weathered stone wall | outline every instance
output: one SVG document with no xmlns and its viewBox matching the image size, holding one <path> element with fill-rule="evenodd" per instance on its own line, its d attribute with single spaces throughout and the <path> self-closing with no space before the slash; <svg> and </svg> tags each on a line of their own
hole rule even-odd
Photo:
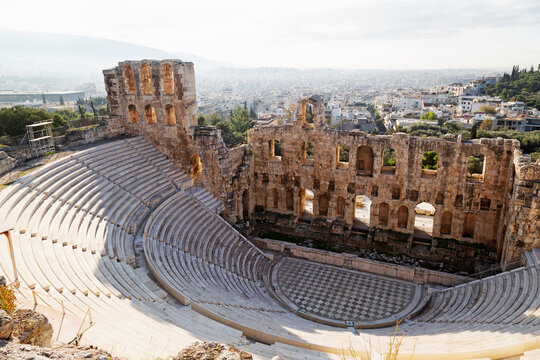
<svg viewBox="0 0 540 360">
<path fill-rule="evenodd" d="M 411 267 L 394 264 L 368 259 L 361 258 L 352 254 L 332 252 L 304 247 L 282 241 L 258 238 L 257 237 L 252 240 L 259 248 L 279 253 L 285 255 L 317 262 L 371 273 L 400 279 L 408 281 L 415 281 L 428 284 L 435 284 L 447 286 L 454 286 L 469 281 L 471 278 L 418 267 Z"/>
<path fill-rule="evenodd" d="M 213 127 L 197 127 L 197 106 L 193 63 L 176 60 L 142 60 L 121 62 L 115 68 L 103 71 L 107 93 L 109 115 L 123 124 L 127 133 L 144 136 L 148 140 L 161 152 L 194 177 L 197 184 L 202 184 L 226 205 L 225 215 L 233 222 L 236 218 L 234 213 L 236 209 L 235 196 L 240 183 L 247 183 L 243 174 L 246 167 L 241 166 L 248 153 L 248 146 L 243 146 L 230 150 L 225 147 L 219 130 Z M 198 164 L 202 164 L 201 170 Z"/>
<path fill-rule="evenodd" d="M 358 132 L 345 132 L 327 129 L 324 125 L 312 127 L 286 125 L 278 127 L 259 127 L 250 132 L 249 141 L 253 148 L 254 160 L 254 183 L 251 189 L 251 197 L 255 199 L 252 206 L 299 217 L 303 213 L 302 200 L 302 191 L 307 188 L 314 192 L 313 211 L 314 217 L 323 217 L 329 221 L 339 220 L 351 228 L 354 222 L 354 199 L 356 195 L 365 195 L 372 200 L 369 226 L 413 234 L 414 228 L 415 206 L 422 202 L 431 203 L 435 208 L 433 236 L 489 245 L 495 247 L 502 242 L 503 235 L 499 227 L 503 202 L 507 186 L 507 173 L 511 167 L 513 150 L 517 145 L 516 141 L 499 139 L 483 139 L 470 142 L 450 137 L 444 139 L 416 138 L 403 134 L 395 134 L 391 136 L 373 136 Z M 485 169 L 483 181 L 467 178 L 467 161 L 470 155 L 479 153 L 485 156 Z M 359 170 L 356 165 L 357 150 L 361 147 L 373 152 L 371 171 Z M 428 173 L 422 170 L 422 156 L 425 151 L 435 151 L 439 156 L 439 165 L 437 170 Z M 394 148 L 397 154 L 395 170 L 389 171 L 382 167 L 383 148 Z M 336 151 L 338 143 L 350 147 L 349 164 L 337 162 Z M 449 211 L 452 219 L 449 234 L 441 234 L 441 218 L 444 211 Z M 282 157 L 271 156 L 268 144 L 274 139 L 281 141 Z M 301 148 L 305 141 L 312 142 L 314 149 L 314 159 L 304 159 Z M 464 235 L 465 216 L 474 217 L 474 229 Z M 319 203 L 323 196 L 329 205 L 326 215 L 320 214 Z M 398 224 L 400 208 L 406 209 L 406 224 Z M 287 190 L 293 193 L 293 210 L 286 204 Z M 387 220 L 379 216 L 381 204 L 389 210 Z M 344 210 L 342 215 L 337 212 L 338 197 L 344 200 Z M 274 194 L 279 196 L 275 207 Z"/>
<path fill-rule="evenodd" d="M 453 258 L 482 259 L 487 261 L 517 259 L 522 248 L 538 246 L 538 184 L 539 176 L 536 165 L 524 165 L 516 160 L 519 156 L 519 141 L 503 139 L 482 139 L 463 141 L 459 136 L 447 135 L 443 139 L 417 138 L 401 133 L 390 136 L 378 136 L 356 131 L 348 132 L 328 129 L 324 123 L 324 104 L 322 98 L 314 96 L 301 100 L 298 105 L 295 122 L 280 126 L 260 126 L 248 132 L 248 144 L 230 150 L 225 147 L 219 130 L 212 127 L 198 127 L 196 116 L 197 107 L 193 64 L 174 60 L 121 61 L 115 68 L 104 71 L 111 121 L 118 121 L 127 133 L 144 136 L 159 150 L 196 178 L 196 183 L 205 186 L 226 205 L 225 216 L 231 222 L 253 219 L 265 222 L 277 230 L 292 231 L 301 227 L 309 233 L 342 237 L 344 244 L 358 236 L 354 200 L 356 195 L 365 195 L 372 201 L 366 239 L 366 244 L 381 243 L 384 232 L 399 240 L 399 250 L 413 253 L 415 242 L 426 248 L 425 253 L 435 261 Z M 417 241 L 415 234 L 415 207 L 424 201 L 435 207 L 432 236 Z M 473 176 L 467 175 L 467 162 L 472 154 L 482 154 L 485 160 L 483 173 Z M 435 151 L 438 155 L 437 171 L 422 169 L 422 158 L 426 151 Z M 313 216 L 308 219 L 303 218 L 306 189 L 314 191 Z M 395 166 L 383 166 L 383 150 L 391 147 L 397 155 Z M 349 148 L 348 162 L 338 160 L 339 147 Z M 276 156 L 275 139 L 279 142 L 282 156 Z M 526 223 L 519 223 L 524 216 L 528 219 Z M 394 246 L 389 240 L 385 246 Z"/>
<path fill-rule="evenodd" d="M 503 227 L 505 230 L 505 242 L 503 246 L 502 262 L 505 264 L 520 261 L 521 254 L 524 250 L 528 250 L 540 247 L 540 160 L 532 163 L 529 156 L 525 156 L 521 155 L 520 151 L 516 149 L 513 164 L 515 171 L 515 175 L 511 180 L 509 190 L 510 195 L 508 206 L 508 212 Z"/>
</svg>

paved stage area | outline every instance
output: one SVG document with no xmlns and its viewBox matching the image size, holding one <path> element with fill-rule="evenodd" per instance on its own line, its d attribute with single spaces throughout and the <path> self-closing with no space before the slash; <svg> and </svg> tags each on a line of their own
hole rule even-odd
<svg viewBox="0 0 540 360">
<path fill-rule="evenodd" d="M 357 323 L 387 320 L 401 313 L 415 301 L 415 294 L 420 290 L 418 285 L 400 280 L 342 268 L 290 258 L 285 258 L 273 269 L 272 284 L 281 301 L 296 312 L 324 320 L 327 319 L 345 322 L 350 321 Z"/>
</svg>

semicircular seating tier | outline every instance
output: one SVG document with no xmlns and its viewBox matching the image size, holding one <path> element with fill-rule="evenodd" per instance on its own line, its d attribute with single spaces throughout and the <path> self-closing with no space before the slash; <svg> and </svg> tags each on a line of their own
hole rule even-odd
<svg viewBox="0 0 540 360">
<path fill-rule="evenodd" d="M 354 347 L 356 353 L 365 357 L 372 352 L 384 353 L 396 339 L 391 328 L 375 329 L 358 329 L 359 336 L 345 328 L 338 328 L 307 320 L 286 309 L 275 298 L 274 287 L 270 284 L 273 262 L 210 209 L 221 208 L 201 189 L 187 191 L 193 181 L 140 137 L 118 140 L 77 152 L 40 168 L 0 191 L 0 230 L 10 227 L 13 254 L 18 272 L 14 274 L 7 237 L 0 235 L 0 273 L 11 282 L 20 282 L 17 292 L 20 301 L 31 305 L 34 291 L 41 306 L 51 318 L 63 319 L 62 313 L 79 320 L 77 327 L 91 310 L 93 324 L 83 335 L 82 342 L 96 345 L 120 355 L 135 359 L 169 356 L 196 340 L 208 340 L 233 343 L 265 360 L 279 354 L 288 359 L 336 359 L 335 354 Z M 400 357 L 421 359 L 444 358 L 502 358 L 540 347 L 540 308 L 539 265 L 532 264 L 512 271 L 433 293 L 427 307 L 415 317 L 400 324 L 398 332 L 404 334 L 400 349 Z M 142 242 L 150 269 L 167 291 L 189 306 L 180 305 L 155 283 L 145 267 L 137 265 L 143 258 L 136 259 L 136 246 Z M 262 343 L 255 343 L 245 337 L 257 339 Z"/>
</svg>

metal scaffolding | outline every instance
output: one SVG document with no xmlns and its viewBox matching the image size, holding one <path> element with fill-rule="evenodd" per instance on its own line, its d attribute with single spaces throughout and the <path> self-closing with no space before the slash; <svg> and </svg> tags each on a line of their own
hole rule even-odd
<svg viewBox="0 0 540 360">
<path fill-rule="evenodd" d="M 52 120 L 48 120 L 28 125 L 26 126 L 27 130 L 27 136 L 32 154 L 33 158 L 55 150 L 53 138 L 52 133 Z"/>
</svg>

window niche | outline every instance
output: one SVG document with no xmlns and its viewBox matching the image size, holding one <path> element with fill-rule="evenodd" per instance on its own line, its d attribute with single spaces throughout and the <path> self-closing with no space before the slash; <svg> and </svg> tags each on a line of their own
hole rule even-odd
<svg viewBox="0 0 540 360">
<path fill-rule="evenodd" d="M 467 163 L 467 181 L 474 182 L 484 182 L 485 166 L 485 156 L 482 154 L 474 154 L 469 157 Z"/>
<path fill-rule="evenodd" d="M 145 115 L 146 123 L 149 124 L 157 124 L 157 118 L 155 110 L 153 106 L 151 105 L 146 105 L 145 108 Z"/>
<path fill-rule="evenodd" d="M 312 143 L 309 141 L 305 141 L 302 145 L 302 160 L 303 158 L 305 164 L 307 165 L 311 165 L 313 164 L 314 156 L 314 149 Z"/>
<path fill-rule="evenodd" d="M 143 94 L 146 95 L 152 95 L 151 71 L 150 67 L 151 66 L 147 63 L 143 63 L 141 66 L 141 77 Z"/>
<path fill-rule="evenodd" d="M 422 160 L 422 176 L 425 177 L 435 177 L 437 176 L 438 164 L 438 154 L 434 151 L 427 151 L 423 153 Z"/>
<path fill-rule="evenodd" d="M 138 113 L 136 108 L 135 105 L 131 104 L 128 107 L 129 123 L 137 123 L 138 119 Z"/>
<path fill-rule="evenodd" d="M 337 168 L 341 168 L 345 169 L 349 167 L 349 163 L 350 149 L 347 145 L 342 144 L 338 144 L 337 146 L 336 153 L 336 160 Z"/>
<path fill-rule="evenodd" d="M 366 176 L 372 176 L 373 172 L 373 152 L 371 147 L 367 146 L 361 146 L 357 148 L 356 155 L 356 165 L 357 175 Z"/>
<path fill-rule="evenodd" d="M 165 95 L 173 95 L 174 93 L 174 82 L 172 66 L 167 63 L 165 63 L 161 65 L 161 75 L 163 91 Z"/>
<path fill-rule="evenodd" d="M 276 159 L 277 160 L 281 160 L 281 158 L 282 154 L 280 141 L 279 141 L 275 139 L 271 139 L 268 143 L 269 149 L 270 158 Z"/>
<path fill-rule="evenodd" d="M 165 108 L 166 122 L 166 124 L 170 126 L 175 125 L 176 125 L 176 117 L 174 108 L 171 104 L 167 104 Z"/>
<path fill-rule="evenodd" d="M 381 172 L 389 174 L 393 174 L 395 173 L 396 165 L 396 153 L 394 149 L 389 147 L 387 147 L 383 149 L 382 156 L 382 165 Z"/>
</svg>

